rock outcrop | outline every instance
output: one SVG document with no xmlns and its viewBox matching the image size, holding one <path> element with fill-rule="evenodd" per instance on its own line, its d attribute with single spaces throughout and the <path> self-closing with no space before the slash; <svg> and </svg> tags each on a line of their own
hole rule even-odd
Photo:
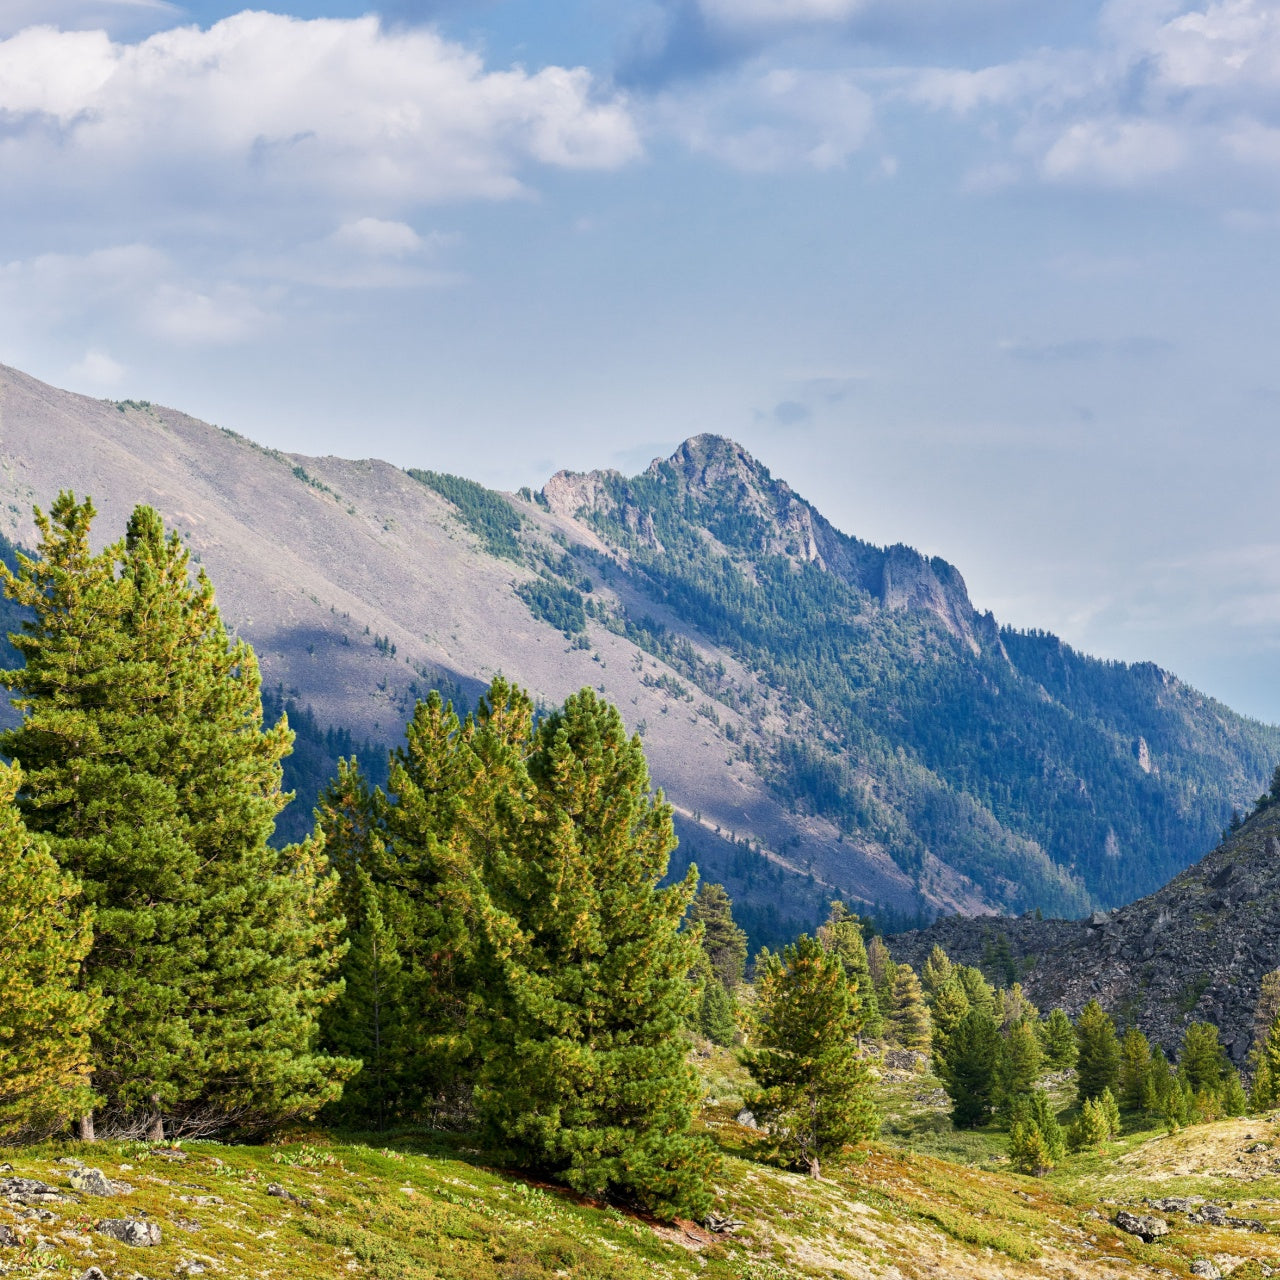
<svg viewBox="0 0 1280 1280">
<path fill-rule="evenodd" d="M 1001 936 L 1006 939 L 1025 991 L 1045 1011 L 1059 1005 L 1074 1016 L 1093 997 L 1122 1021 L 1131 1021 L 1168 1051 L 1176 1050 L 1186 1026 L 1196 1020 L 1215 1024 L 1234 1063 L 1242 1065 L 1252 1043 L 1254 1011 L 1263 974 L 1280 967 L 1280 804 L 1256 813 L 1209 855 L 1155 893 L 1117 910 L 1074 921 L 995 917 L 947 918 L 926 929 L 890 938 L 890 949 L 897 959 L 921 966 L 936 942 L 957 962 L 988 965 Z"/>
</svg>

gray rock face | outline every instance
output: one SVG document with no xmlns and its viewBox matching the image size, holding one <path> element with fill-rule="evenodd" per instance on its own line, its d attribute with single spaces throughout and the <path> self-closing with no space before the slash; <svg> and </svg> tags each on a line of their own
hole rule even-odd
<svg viewBox="0 0 1280 1280">
<path fill-rule="evenodd" d="M 758 1125 L 754 1115 L 749 1109 L 743 1108 L 738 1114 L 735 1121 L 740 1125 L 752 1129 L 757 1129 Z"/>
<path fill-rule="evenodd" d="M 121 1193 L 122 1186 L 109 1180 L 99 1168 L 76 1168 L 67 1177 L 73 1189 L 88 1195 L 103 1197 L 113 1196 Z"/>
<path fill-rule="evenodd" d="M 143 1220 L 127 1219 L 103 1219 L 95 1223 L 94 1229 L 100 1233 L 126 1244 L 137 1247 L 149 1247 L 158 1245 L 161 1240 L 161 1230 L 159 1224 Z"/>
<path fill-rule="evenodd" d="M 1150 1215 L 1138 1215 L 1125 1210 L 1121 1210 L 1115 1215 L 1114 1224 L 1121 1230 L 1149 1242 L 1166 1237 L 1169 1232 L 1168 1224 L 1164 1219 Z"/>
<path fill-rule="evenodd" d="M 1186 1026 L 1195 1020 L 1215 1023 L 1234 1063 L 1242 1065 L 1252 1042 L 1254 1011 L 1263 974 L 1280 967 L 1280 808 L 1277 804 L 1252 817 L 1204 859 L 1149 896 L 1111 913 L 1096 912 L 1085 920 L 1037 920 L 1033 917 L 945 917 L 929 928 L 889 938 L 893 958 L 921 967 L 936 943 L 956 962 L 980 966 L 985 948 L 1001 933 L 1006 937 L 1015 960 L 1031 962 L 1021 980 L 1029 997 L 1043 1010 L 1061 1007 L 1074 1017 L 1092 997 L 1110 1012 L 1129 1005 L 1136 990 L 1144 993 L 1134 1013 L 1140 1030 L 1168 1052 L 1176 1052 Z"/>
<path fill-rule="evenodd" d="M 0 1225 L 0 1247 L 13 1247 L 19 1244 L 19 1238 L 12 1228 L 6 1225 Z"/>
</svg>

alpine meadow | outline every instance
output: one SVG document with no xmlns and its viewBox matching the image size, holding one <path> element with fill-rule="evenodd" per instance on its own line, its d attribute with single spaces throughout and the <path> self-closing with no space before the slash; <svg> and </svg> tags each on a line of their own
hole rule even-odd
<svg viewBox="0 0 1280 1280">
<path fill-rule="evenodd" d="M 2 0 L 0 26 L 0 1280 L 1280 1280 L 1280 444 L 1275 336 L 1280 322 L 1280 0 L 560 0 Z"/>
</svg>

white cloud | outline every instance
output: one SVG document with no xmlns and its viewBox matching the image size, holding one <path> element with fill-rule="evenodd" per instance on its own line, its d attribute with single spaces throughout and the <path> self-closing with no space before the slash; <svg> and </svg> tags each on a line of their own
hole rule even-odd
<svg viewBox="0 0 1280 1280">
<path fill-rule="evenodd" d="M 841 22 L 847 21 L 865 7 L 865 0 L 700 0 L 699 7 L 704 16 L 712 23 L 726 28 L 792 25 Z"/>
<path fill-rule="evenodd" d="M 661 127 L 676 134 L 693 150 L 709 154 L 743 171 L 768 172 L 801 166 L 822 170 L 838 167 L 865 144 L 873 119 L 872 100 L 852 74 L 751 65 L 708 83 L 667 93 L 659 102 L 656 115 Z"/>
<path fill-rule="evenodd" d="M 336 247 L 374 256 L 403 256 L 423 249 L 423 240 L 413 228 L 406 223 L 369 217 L 365 217 L 344 224 L 328 239 Z"/>
<path fill-rule="evenodd" d="M 521 190 L 521 171 L 533 163 L 581 169 L 616 167 L 639 154 L 638 134 L 624 99 L 599 97 L 586 69 L 487 70 L 479 55 L 425 28 L 385 30 L 376 18 L 304 20 L 262 12 L 243 12 L 203 30 L 193 27 L 168 29 L 136 43 L 113 42 L 104 33 L 32 28 L 0 43 L 0 110 L 9 120 L 0 152 L 8 182 L 43 188 L 86 189 L 108 203 L 150 175 L 164 174 L 163 198 L 199 204 L 215 188 L 223 199 L 256 202 L 288 196 L 323 197 L 340 206 L 353 198 L 389 209 L 438 200 L 509 197 Z"/>
<path fill-rule="evenodd" d="M 1049 147 L 1042 159 L 1042 172 L 1053 181 L 1085 180 L 1113 186 L 1132 186 L 1176 170 L 1187 156 L 1187 143 L 1178 130 L 1170 124 L 1146 119 L 1094 119 L 1071 125 Z"/>
<path fill-rule="evenodd" d="M 85 352 L 84 356 L 69 369 L 69 375 L 75 383 L 88 386 L 95 389 L 115 387 L 119 385 L 126 371 L 125 367 L 104 352 L 91 348 Z"/>
</svg>

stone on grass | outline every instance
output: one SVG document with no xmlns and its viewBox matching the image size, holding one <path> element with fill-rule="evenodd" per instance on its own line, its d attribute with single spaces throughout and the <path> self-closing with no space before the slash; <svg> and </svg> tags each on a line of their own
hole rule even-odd
<svg viewBox="0 0 1280 1280">
<path fill-rule="evenodd" d="M 1121 1230 L 1149 1242 L 1165 1237 L 1169 1232 L 1168 1224 L 1164 1219 L 1150 1215 L 1138 1215 L 1125 1210 L 1119 1210 L 1115 1216 L 1115 1225 Z"/>
<path fill-rule="evenodd" d="M 95 1230 L 128 1245 L 139 1247 L 148 1247 L 158 1245 L 161 1239 L 161 1230 L 159 1224 L 137 1219 L 101 1219 L 95 1225 Z"/>
<path fill-rule="evenodd" d="M 107 1197 L 119 1194 L 122 1189 L 121 1184 L 114 1183 L 98 1168 L 73 1168 L 68 1176 L 68 1180 L 73 1188 L 82 1193 L 93 1196 Z"/>
</svg>

